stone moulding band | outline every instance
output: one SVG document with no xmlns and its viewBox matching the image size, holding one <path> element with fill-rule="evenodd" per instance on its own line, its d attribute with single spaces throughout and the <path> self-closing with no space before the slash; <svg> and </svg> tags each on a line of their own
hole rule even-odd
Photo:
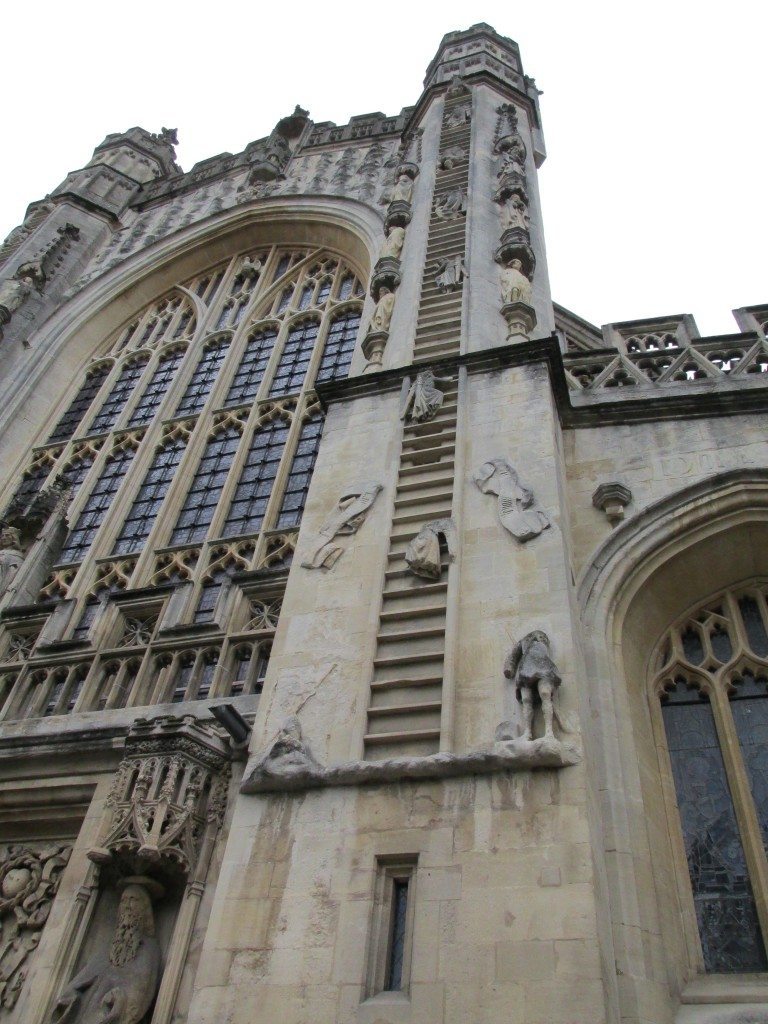
<svg viewBox="0 0 768 1024">
<path fill-rule="evenodd" d="M 378 761 L 352 761 L 325 768 L 319 765 L 285 766 L 258 763 L 249 773 L 247 770 L 239 791 L 244 794 L 272 793 L 338 786 L 373 785 L 391 782 L 414 781 L 434 781 L 454 777 L 568 767 L 577 764 L 582 758 L 576 745 L 543 738 L 530 741 L 519 739 L 464 754 L 442 752 L 422 757 L 401 757 Z"/>
</svg>

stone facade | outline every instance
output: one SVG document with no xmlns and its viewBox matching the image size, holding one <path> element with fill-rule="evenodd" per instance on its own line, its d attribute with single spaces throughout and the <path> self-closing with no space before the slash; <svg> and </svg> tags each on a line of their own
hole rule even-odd
<svg viewBox="0 0 768 1024">
<path fill-rule="evenodd" d="M 765 725 L 768 630 L 767 304 L 735 310 L 738 334 L 702 339 L 690 314 L 594 327 L 551 300 L 536 172 L 545 155 L 536 84 L 523 71 L 517 45 L 483 24 L 444 36 L 416 103 L 396 116 L 368 113 L 337 127 L 296 106 L 265 138 L 182 171 L 174 160 L 175 131 L 134 129 L 107 137 L 88 164 L 35 204 L 0 250 L 2 521 L 0 540 L 0 1024 L 63 1022 L 283 1024 L 544 1024 L 768 1020 L 768 889 Z"/>
</svg>

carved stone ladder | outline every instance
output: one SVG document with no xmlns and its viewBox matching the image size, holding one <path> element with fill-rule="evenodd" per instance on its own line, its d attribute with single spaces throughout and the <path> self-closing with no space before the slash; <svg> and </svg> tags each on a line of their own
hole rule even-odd
<svg viewBox="0 0 768 1024">
<path fill-rule="evenodd" d="M 457 408 L 457 384 L 443 385 L 444 403 L 435 417 L 424 423 L 405 422 L 387 567 L 385 575 L 365 741 L 365 757 L 377 760 L 398 756 L 427 756 L 440 750 L 448 583 L 448 566 L 444 563 L 440 580 L 429 581 L 415 577 L 405 563 L 405 549 L 425 522 L 452 516 Z M 462 213 L 453 221 L 436 217 L 433 206 L 414 346 L 414 363 L 434 360 L 460 352 L 463 283 L 444 295 L 433 281 L 436 261 L 457 255 L 464 257 L 466 218 Z M 470 143 L 470 122 L 451 129 L 445 125 L 457 106 L 467 106 L 468 95 L 446 99 L 440 149 L 441 153 L 460 146 L 468 156 Z M 435 199 L 458 188 L 467 191 L 469 161 L 466 157 L 451 169 L 438 170 Z"/>
</svg>

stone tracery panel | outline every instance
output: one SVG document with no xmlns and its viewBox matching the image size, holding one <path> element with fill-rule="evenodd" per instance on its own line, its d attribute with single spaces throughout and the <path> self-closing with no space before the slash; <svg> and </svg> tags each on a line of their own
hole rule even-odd
<svg viewBox="0 0 768 1024">
<path fill-rule="evenodd" d="M 261 689 L 273 631 L 234 629 L 242 608 L 254 596 L 236 576 L 267 568 L 283 580 L 290 565 L 322 431 L 323 414 L 311 389 L 316 379 L 327 380 L 348 374 L 360 325 L 363 289 L 355 270 L 338 255 L 320 250 L 271 247 L 245 252 L 171 289 L 109 337 L 86 371 L 85 380 L 49 427 L 25 472 L 13 502 L 34 500 L 55 482 L 68 489 L 67 527 L 62 552 L 40 595 L 58 607 L 46 638 L 85 645 L 75 664 L 24 638 L 24 658 L 3 659 L 0 719 L 252 693 Z M 155 624 L 148 636 L 138 627 L 124 644 L 126 617 L 115 607 L 144 587 L 159 588 L 151 609 Z M 238 552 L 214 568 L 223 539 Z M 166 631 L 171 624 L 193 631 L 183 644 Z M 213 583 L 227 594 L 205 613 L 200 607 L 214 600 Z M 229 438 L 213 466 L 205 452 Z M 208 627 L 207 645 L 199 643 L 194 630 Z M 146 621 L 143 605 L 130 620 Z M 203 505 L 189 505 L 203 494 Z"/>
</svg>

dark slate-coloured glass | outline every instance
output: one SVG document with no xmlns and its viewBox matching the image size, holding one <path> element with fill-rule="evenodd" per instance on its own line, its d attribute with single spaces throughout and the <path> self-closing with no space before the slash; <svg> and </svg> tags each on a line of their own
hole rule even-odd
<svg viewBox="0 0 768 1024">
<path fill-rule="evenodd" d="M 282 420 L 277 419 L 256 430 L 236 489 L 222 533 L 223 538 L 259 531 L 262 524 L 289 430 L 289 425 Z"/>
<path fill-rule="evenodd" d="M 88 430 L 88 434 L 96 434 L 109 431 L 118 418 L 145 369 L 149 356 L 142 356 L 124 365 L 110 393 L 105 400 L 99 412 Z"/>
<path fill-rule="evenodd" d="M 672 767 L 705 966 L 707 972 L 730 973 L 763 971 L 768 967 L 743 849 L 710 704 L 681 680 L 664 699 L 662 711 Z"/>
<path fill-rule="evenodd" d="M 134 455 L 134 450 L 127 450 L 119 453 L 107 463 L 92 490 L 75 525 L 70 532 L 64 543 L 59 560 L 62 565 L 81 561 L 90 547 L 127 472 Z"/>
<path fill-rule="evenodd" d="M 757 601 L 753 597 L 744 596 L 738 600 L 739 607 L 749 643 L 750 649 L 759 656 L 764 657 L 768 654 L 768 638 Z"/>
<path fill-rule="evenodd" d="M 186 442 L 181 438 L 157 451 L 124 522 L 113 550 L 113 554 L 125 554 L 140 551 L 150 533 L 184 452 Z"/>
<path fill-rule="evenodd" d="M 180 350 L 164 356 L 160 359 L 149 383 L 132 413 L 128 423 L 128 427 L 144 424 L 151 421 L 169 388 L 184 356 L 184 351 Z"/>
<path fill-rule="evenodd" d="M 316 378 L 318 382 L 347 376 L 352 359 L 361 317 L 358 312 L 348 312 L 337 317 L 330 325 L 319 369 Z"/>
<path fill-rule="evenodd" d="M 189 543 L 204 539 L 212 520 L 240 439 L 239 431 L 232 427 L 208 441 L 180 512 L 171 537 L 171 544 Z"/>
<path fill-rule="evenodd" d="M 319 447 L 323 426 L 323 419 L 318 416 L 303 424 L 289 473 L 277 522 L 279 528 L 294 526 L 300 522 L 305 505 L 308 491 Z"/>
<path fill-rule="evenodd" d="M 229 348 L 229 339 L 223 339 L 205 349 L 196 367 L 184 394 L 175 412 L 176 416 L 190 415 L 200 411 L 203 407 L 210 392 L 213 387 Z"/>
<path fill-rule="evenodd" d="M 264 375 L 278 332 L 272 328 L 255 332 L 249 338 L 242 359 L 237 369 L 225 402 L 226 407 L 242 404 L 250 401 L 255 398 Z"/>
<path fill-rule="evenodd" d="M 299 391 L 303 383 L 319 331 L 319 321 L 309 320 L 293 327 L 290 331 L 284 345 L 269 394 L 272 397 Z"/>
<path fill-rule="evenodd" d="M 94 456 L 89 454 L 77 460 L 74 464 L 67 468 L 64 474 L 65 479 L 70 491 L 70 501 L 74 499 L 94 462 Z"/>
<path fill-rule="evenodd" d="M 386 991 L 398 991 L 402 989 L 403 962 L 405 949 L 407 906 L 409 883 L 408 879 L 395 879 L 393 883 L 392 926 L 392 934 L 385 986 Z"/>
<path fill-rule="evenodd" d="M 88 373 L 84 382 L 77 394 L 50 436 L 49 441 L 67 440 L 73 436 L 77 427 L 88 410 L 110 372 L 112 365 L 103 365 Z"/>
<path fill-rule="evenodd" d="M 689 628 L 681 637 L 685 659 L 692 665 L 698 665 L 704 660 L 704 648 L 699 634 L 697 630 L 693 628 Z"/>
<path fill-rule="evenodd" d="M 730 704 L 744 762 L 747 772 L 764 843 L 768 845 L 768 685 L 765 679 L 757 679 L 750 673 L 744 672 L 740 680 L 736 680 L 736 692 L 732 695 Z"/>
</svg>

